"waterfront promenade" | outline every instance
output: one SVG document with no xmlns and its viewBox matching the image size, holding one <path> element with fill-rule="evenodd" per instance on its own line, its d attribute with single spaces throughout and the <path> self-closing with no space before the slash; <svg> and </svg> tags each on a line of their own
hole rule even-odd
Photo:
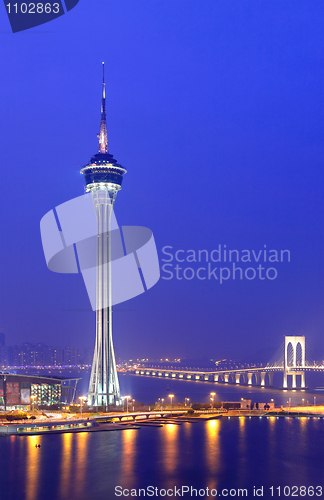
<svg viewBox="0 0 324 500">
<path fill-rule="evenodd" d="M 0 424 L 0 436 L 19 435 L 31 435 L 84 432 L 113 431 L 131 429 L 138 429 L 144 426 L 156 427 L 168 424 L 180 425 L 185 422 L 196 423 L 200 421 L 234 417 L 247 418 L 257 417 L 262 418 L 277 417 L 294 418 L 324 418 L 324 406 L 303 406 L 274 408 L 270 410 L 256 409 L 251 410 L 247 409 L 219 410 L 212 409 L 203 411 L 197 411 L 188 413 L 188 408 L 173 410 L 138 412 L 102 413 L 95 416 L 85 414 L 83 418 L 74 417 L 68 419 L 65 413 L 61 418 L 43 419 L 27 419 Z"/>
</svg>

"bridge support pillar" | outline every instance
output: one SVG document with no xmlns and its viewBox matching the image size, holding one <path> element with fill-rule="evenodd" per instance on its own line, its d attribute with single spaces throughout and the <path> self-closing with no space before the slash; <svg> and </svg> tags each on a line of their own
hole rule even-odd
<svg viewBox="0 0 324 500">
<path fill-rule="evenodd" d="M 247 380 L 248 385 L 252 385 L 252 381 L 253 373 L 248 373 L 247 375 L 247 379 L 248 381 Z"/>
<path fill-rule="evenodd" d="M 214 381 L 217 382 L 219 381 L 219 375 L 214 375 Z"/>
<path fill-rule="evenodd" d="M 296 372 L 292 373 L 292 388 L 295 389 L 296 389 L 297 386 L 296 381 L 296 373 L 294 373 Z"/>
<path fill-rule="evenodd" d="M 240 375 L 241 374 L 237 373 L 235 375 L 235 382 L 236 384 L 240 384 Z"/>
<path fill-rule="evenodd" d="M 245 372 L 243 375 L 243 384 L 245 384 L 246 386 L 247 382 L 247 375 Z"/>
<path fill-rule="evenodd" d="M 265 385 L 265 377 L 266 373 L 265 372 L 261 372 L 261 386 L 264 387 Z"/>
<path fill-rule="evenodd" d="M 283 388 L 286 388 L 284 389 L 288 388 L 288 375 L 286 371 L 284 371 L 283 376 Z"/>
<path fill-rule="evenodd" d="M 261 381 L 260 373 L 255 373 L 256 385 L 259 386 Z"/>
<path fill-rule="evenodd" d="M 273 376 L 274 374 L 270 372 L 268 373 L 269 381 L 269 386 L 273 386 Z"/>
<path fill-rule="evenodd" d="M 225 383 L 228 383 L 229 381 L 229 374 L 224 374 L 224 379 Z"/>
<path fill-rule="evenodd" d="M 301 375 L 301 388 L 305 388 L 306 386 L 305 376 L 305 372 L 302 372 Z"/>
</svg>

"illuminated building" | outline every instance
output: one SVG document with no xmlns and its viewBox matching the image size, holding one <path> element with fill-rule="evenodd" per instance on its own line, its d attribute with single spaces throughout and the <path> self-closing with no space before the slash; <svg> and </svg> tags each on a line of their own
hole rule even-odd
<svg viewBox="0 0 324 500">
<path fill-rule="evenodd" d="M 120 404 L 120 392 L 115 359 L 112 336 L 112 294 L 111 271 L 111 242 L 110 233 L 114 202 L 121 187 L 123 176 L 126 171 L 114 158 L 109 152 L 106 119 L 106 106 L 104 72 L 103 73 L 100 130 L 98 135 L 99 143 L 98 153 L 93 156 L 90 161 L 81 171 L 85 178 L 86 192 L 91 193 L 95 209 L 97 221 L 96 291 L 96 339 L 88 393 L 88 405 L 96 407 L 101 406 L 107 408 L 112 404 Z"/>
<path fill-rule="evenodd" d="M 5 372 L 0 374 L 0 408 L 5 409 L 26 408 L 33 405 L 42 406 L 60 405 L 63 400 L 71 404 L 75 396 L 77 381 L 81 379 L 68 379 L 56 377 L 33 375 L 12 374 L 12 373 Z M 74 381 L 74 387 L 69 383 Z"/>
</svg>

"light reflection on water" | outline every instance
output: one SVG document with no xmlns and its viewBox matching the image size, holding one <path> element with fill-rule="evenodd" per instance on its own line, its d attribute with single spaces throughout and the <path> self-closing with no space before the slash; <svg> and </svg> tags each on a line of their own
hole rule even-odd
<svg viewBox="0 0 324 500">
<path fill-rule="evenodd" d="M 72 433 L 65 433 L 60 436 L 63 444 L 60 460 L 61 464 L 60 479 L 60 494 L 61 498 L 69 497 L 70 490 L 72 485 L 71 477 L 72 479 L 72 465 L 73 467 L 72 458 L 72 439 L 75 435 Z M 81 432 L 77 437 L 81 437 Z"/>
<path fill-rule="evenodd" d="M 299 428 L 296 441 L 296 451 L 299 456 L 303 457 L 307 456 L 307 447 L 308 449 L 307 443 L 308 427 L 312 426 L 317 434 L 318 431 L 322 432 L 322 430 L 319 430 L 317 427 L 318 420 L 316 419 L 309 420 L 309 419 L 305 417 L 298 418 Z M 308 470 L 305 468 L 303 471 L 303 477 L 306 484 L 309 480 Z"/>
<path fill-rule="evenodd" d="M 272 416 L 267 419 L 268 421 L 268 438 L 267 451 L 269 459 L 269 467 L 268 476 L 273 477 L 274 477 L 275 473 L 273 469 L 273 464 L 275 464 L 277 451 L 276 448 L 275 432 L 277 417 Z"/>
<path fill-rule="evenodd" d="M 205 452 L 206 462 L 209 474 L 208 488 L 212 489 L 217 488 L 218 484 L 218 479 L 221 469 L 221 460 L 220 439 L 219 435 L 220 429 L 220 420 L 210 420 L 206 422 L 205 429 L 206 429 L 205 442 L 206 447 Z"/>
<path fill-rule="evenodd" d="M 180 451 L 179 446 L 179 438 L 180 426 L 172 424 L 166 424 L 164 427 L 165 432 L 161 433 L 162 440 L 161 445 L 161 449 L 163 456 L 163 461 L 165 472 L 166 477 L 173 475 L 177 468 L 178 462 L 178 455 Z"/>
<path fill-rule="evenodd" d="M 123 483 L 123 488 L 130 488 L 135 487 L 134 474 L 136 459 L 136 442 L 137 438 L 138 430 L 132 429 L 128 429 L 123 431 L 121 435 L 122 447 L 122 454 L 123 458 L 121 466 L 121 474 L 124 478 Z"/>
<path fill-rule="evenodd" d="M 78 434 L 77 439 L 75 439 L 76 445 L 75 476 L 75 480 L 74 482 L 76 495 L 79 496 L 81 495 L 84 488 L 86 482 L 87 468 L 87 462 L 89 435 L 90 434 L 86 432 L 82 432 Z"/>
<path fill-rule="evenodd" d="M 242 484 L 243 481 L 246 476 L 247 468 L 248 465 L 246 459 L 246 434 L 245 430 L 246 426 L 246 418 L 241 416 L 240 418 L 239 416 L 239 440 L 238 444 L 239 464 L 239 469 L 238 467 L 239 475 L 239 480 Z"/>
<path fill-rule="evenodd" d="M 36 448 L 36 445 L 41 444 L 41 437 L 37 436 L 28 436 L 26 444 L 27 446 L 27 459 L 26 482 L 26 500 L 34 500 L 37 496 L 38 491 L 39 477 L 41 470 L 41 448 Z"/>
</svg>

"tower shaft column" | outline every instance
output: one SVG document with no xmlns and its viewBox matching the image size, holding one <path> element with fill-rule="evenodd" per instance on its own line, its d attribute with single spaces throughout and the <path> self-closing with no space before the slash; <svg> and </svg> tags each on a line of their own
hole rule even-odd
<svg viewBox="0 0 324 500">
<path fill-rule="evenodd" d="M 102 406 L 106 407 L 117 402 L 120 397 L 120 392 L 113 346 L 112 333 L 112 293 L 111 270 L 111 250 L 110 223 L 113 206 L 117 192 L 109 192 L 108 188 L 99 188 L 92 190 L 92 196 L 95 208 L 97 219 L 97 260 L 96 293 L 96 343 L 89 386 L 89 405 L 94 406 Z"/>
</svg>

